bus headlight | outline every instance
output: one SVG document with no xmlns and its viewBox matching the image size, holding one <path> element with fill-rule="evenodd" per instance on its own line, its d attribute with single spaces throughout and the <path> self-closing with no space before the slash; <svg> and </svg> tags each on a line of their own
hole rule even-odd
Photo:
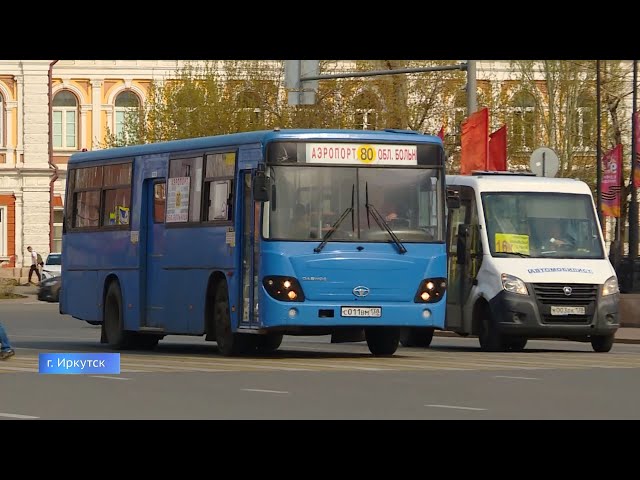
<svg viewBox="0 0 640 480">
<path fill-rule="evenodd" d="M 528 295 L 528 290 L 525 284 L 522 280 L 517 277 L 508 274 L 502 273 L 501 276 L 502 288 L 507 292 L 519 294 L 524 295 Z"/>
<path fill-rule="evenodd" d="M 612 294 L 619 293 L 619 287 L 618 282 L 616 276 L 612 276 L 604 282 L 602 292 L 602 296 L 607 296 Z"/>
<path fill-rule="evenodd" d="M 268 294 L 277 300 L 288 302 L 303 302 L 305 297 L 301 287 L 297 279 L 293 277 L 281 276 L 268 276 L 263 279 L 263 285 Z"/>
<path fill-rule="evenodd" d="M 447 282 L 445 278 L 424 279 L 420 284 L 417 292 L 414 298 L 414 303 L 436 303 L 441 299 L 446 291 Z"/>
</svg>

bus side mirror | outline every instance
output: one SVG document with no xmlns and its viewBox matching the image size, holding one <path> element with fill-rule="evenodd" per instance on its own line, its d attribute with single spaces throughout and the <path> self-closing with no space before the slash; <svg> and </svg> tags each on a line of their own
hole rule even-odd
<svg viewBox="0 0 640 480">
<path fill-rule="evenodd" d="M 271 178 L 266 176 L 265 172 L 258 170 L 254 178 L 253 185 L 253 193 L 254 201 L 258 202 L 262 202 L 269 201 L 272 188 Z"/>
<path fill-rule="evenodd" d="M 450 209 L 456 209 L 460 208 L 460 194 L 458 190 L 451 189 L 447 189 L 446 197 L 447 207 Z"/>
</svg>

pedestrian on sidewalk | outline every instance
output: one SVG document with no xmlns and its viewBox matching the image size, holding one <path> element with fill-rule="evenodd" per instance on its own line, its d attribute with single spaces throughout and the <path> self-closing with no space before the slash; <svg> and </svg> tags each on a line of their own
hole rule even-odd
<svg viewBox="0 0 640 480">
<path fill-rule="evenodd" d="M 4 328 L 0 322 L 0 360 L 5 360 L 9 358 L 15 354 L 15 353 L 10 344 L 8 337 Z"/>
<path fill-rule="evenodd" d="M 27 249 L 30 252 L 32 261 L 28 276 L 28 284 L 33 283 L 31 282 L 32 274 L 35 272 L 38 279 L 38 284 L 41 280 L 41 277 L 39 269 L 44 263 L 40 254 L 33 250 L 31 246 L 28 246 Z"/>
</svg>

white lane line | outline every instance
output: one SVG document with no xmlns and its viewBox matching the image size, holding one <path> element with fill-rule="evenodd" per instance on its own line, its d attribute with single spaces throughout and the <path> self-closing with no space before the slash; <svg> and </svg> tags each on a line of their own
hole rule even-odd
<svg viewBox="0 0 640 480">
<path fill-rule="evenodd" d="M 121 377 L 112 376 L 94 375 L 90 375 L 90 377 L 96 378 L 100 378 L 114 380 L 131 380 L 131 378 Z"/>
<path fill-rule="evenodd" d="M 285 391 L 266 390 L 264 389 L 241 389 L 242 391 L 253 392 L 265 393 L 284 394 L 289 394 L 289 392 Z"/>
<path fill-rule="evenodd" d="M 423 406 L 427 407 L 441 408 L 456 409 L 466 410 L 479 411 L 484 411 L 488 410 L 484 408 L 466 407 L 462 406 L 442 405 L 434 404 L 431 404 Z"/>
<path fill-rule="evenodd" d="M 539 380 L 539 378 L 533 377 L 512 376 L 508 376 L 499 375 L 494 377 L 495 378 L 500 378 L 513 379 L 532 380 Z"/>
<path fill-rule="evenodd" d="M 12 418 L 21 419 L 37 419 L 41 417 L 34 416 L 6 413 L 0 413 L 0 417 Z"/>
</svg>

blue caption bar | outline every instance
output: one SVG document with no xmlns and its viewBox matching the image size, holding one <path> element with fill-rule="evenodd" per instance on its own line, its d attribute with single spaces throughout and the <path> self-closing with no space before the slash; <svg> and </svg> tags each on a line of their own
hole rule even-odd
<svg viewBox="0 0 640 480">
<path fill-rule="evenodd" d="M 120 353 L 41 353 L 39 356 L 39 373 L 44 374 L 120 374 Z"/>
</svg>

